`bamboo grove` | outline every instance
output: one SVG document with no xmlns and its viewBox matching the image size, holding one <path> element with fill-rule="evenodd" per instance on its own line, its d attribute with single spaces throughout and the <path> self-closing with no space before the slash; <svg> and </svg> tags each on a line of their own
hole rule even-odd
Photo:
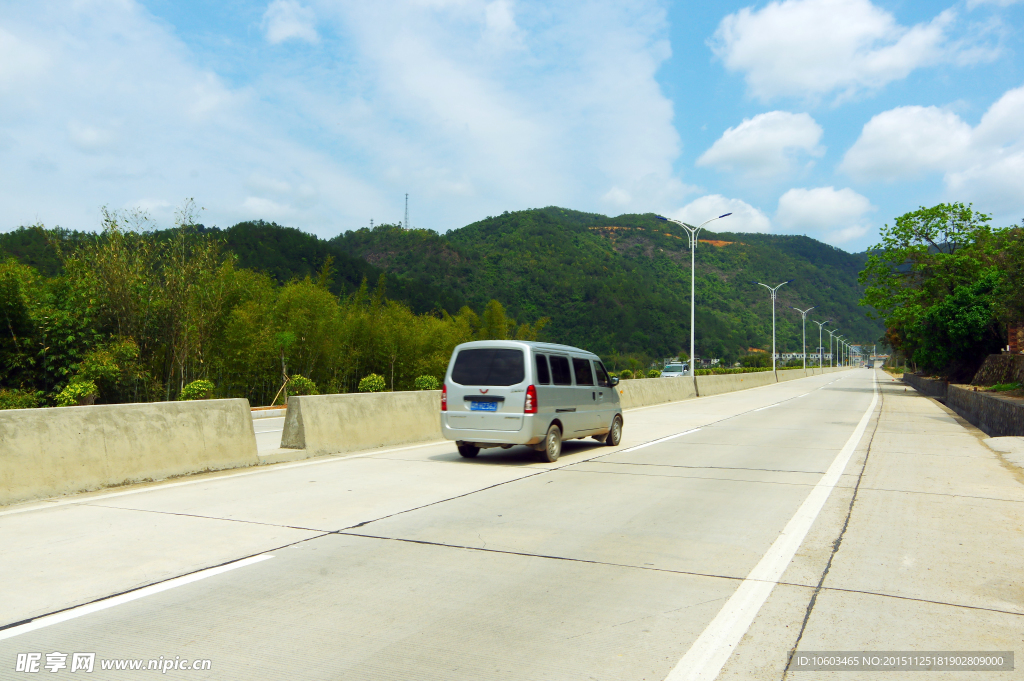
<svg viewBox="0 0 1024 681">
<path fill-rule="evenodd" d="M 373 373 L 383 377 L 388 390 L 412 390 L 418 376 L 442 377 L 454 346 L 468 340 L 494 338 L 536 339 L 548 320 L 522 325 L 507 316 L 500 302 L 492 300 L 479 316 L 467 306 L 454 315 L 441 311 L 417 315 L 404 304 L 387 298 L 386 276 L 343 297 L 329 291 L 333 270 L 330 257 L 315 275 L 280 284 L 263 272 L 240 268 L 218 237 L 194 229 L 195 206 L 188 202 L 176 216 L 176 228 L 158 233 L 149 229 L 145 213 L 104 211 L 102 232 L 69 242 L 58 229 L 46 232 L 60 259 L 63 272 L 50 278 L 12 258 L 0 262 L 0 406 L 42 406 L 67 403 L 57 399 L 75 385 L 91 382 L 96 390 L 74 403 L 114 403 L 174 400 L 194 381 L 210 381 L 213 397 L 246 397 L 254 406 L 270 404 L 290 377 L 295 389 L 328 393 L 355 391 L 361 379 Z"/>
</svg>

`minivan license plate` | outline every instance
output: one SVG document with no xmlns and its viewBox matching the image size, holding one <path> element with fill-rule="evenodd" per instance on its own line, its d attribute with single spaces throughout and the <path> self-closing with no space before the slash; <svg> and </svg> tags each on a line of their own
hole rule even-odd
<svg viewBox="0 0 1024 681">
<path fill-rule="evenodd" d="M 475 411 L 497 411 L 497 402 L 491 401 L 470 401 L 470 410 Z"/>
</svg>

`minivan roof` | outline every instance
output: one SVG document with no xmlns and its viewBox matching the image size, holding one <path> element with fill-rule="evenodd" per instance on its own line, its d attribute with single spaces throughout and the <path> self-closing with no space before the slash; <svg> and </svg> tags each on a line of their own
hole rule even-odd
<svg viewBox="0 0 1024 681">
<path fill-rule="evenodd" d="M 537 350 L 555 352 L 563 352 L 587 355 L 599 359 L 595 353 L 572 346 L 534 341 L 504 340 L 487 340 L 485 341 L 472 341 L 458 345 L 456 349 L 463 349 L 471 347 L 496 347 L 525 346 Z"/>
</svg>

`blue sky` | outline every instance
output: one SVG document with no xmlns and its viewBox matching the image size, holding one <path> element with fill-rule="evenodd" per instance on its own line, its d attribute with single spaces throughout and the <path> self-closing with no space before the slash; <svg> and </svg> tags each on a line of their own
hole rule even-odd
<svg viewBox="0 0 1024 681">
<path fill-rule="evenodd" d="M 204 223 L 228 226 L 243 219 L 270 219 L 327 237 L 368 224 L 403 220 L 404 194 L 409 192 L 411 225 L 443 232 L 504 211 L 552 205 L 608 214 L 655 211 L 693 222 L 731 210 L 720 230 L 806 234 L 854 252 L 876 242 L 879 226 L 916 207 L 960 199 L 994 215 L 997 226 L 1024 218 L 1024 1 L 976 0 L 952 3 L 791 0 L 772 2 L 669 3 L 646 0 L 536 2 L 531 0 L 378 0 L 369 3 L 304 0 L 193 2 L 162 0 L 5 1 L 0 26 L 0 231 L 36 222 L 78 229 L 97 229 L 100 207 L 145 209 L 158 227 L 170 225 L 184 198 L 195 197 Z"/>
</svg>

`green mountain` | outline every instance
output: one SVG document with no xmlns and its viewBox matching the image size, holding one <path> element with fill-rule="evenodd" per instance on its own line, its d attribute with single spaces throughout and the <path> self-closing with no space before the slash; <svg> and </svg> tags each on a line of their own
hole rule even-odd
<svg viewBox="0 0 1024 681">
<path fill-rule="evenodd" d="M 442 235 L 424 230 L 406 230 L 390 225 L 347 232 L 331 240 L 339 249 L 401 277 L 440 285 L 479 310 L 491 297 L 500 300 L 515 318 L 528 321 L 547 315 L 553 320 L 545 333 L 550 340 L 581 346 L 605 355 L 633 353 L 665 357 L 689 348 L 690 254 L 685 230 L 649 215 L 604 216 L 551 207 L 494 216 Z M 820 321 L 828 319 L 854 342 L 872 342 L 882 334 L 882 324 L 869 319 L 858 302 L 863 292 L 856 279 L 867 255 L 851 254 L 804 236 L 703 233 L 696 254 L 696 341 L 698 355 L 733 359 L 751 348 L 771 348 L 771 304 L 768 292 L 751 281 L 774 284 L 794 279 L 780 290 L 777 305 L 777 343 L 780 351 L 800 351 L 800 315 L 791 307 L 816 307 L 809 317 Z M 817 326 L 808 321 L 808 347 L 817 344 Z"/>
<path fill-rule="evenodd" d="M 240 223 L 228 229 L 200 228 L 223 236 L 226 248 L 237 256 L 239 266 L 265 271 L 281 282 L 316 274 L 330 256 L 334 273 L 331 289 L 340 295 L 352 292 L 365 277 L 372 286 L 386 272 L 388 297 L 406 302 L 415 311 L 445 310 L 454 313 L 465 303 L 480 311 L 491 298 L 501 301 L 510 315 L 523 323 L 550 316 L 545 339 L 584 347 L 607 357 L 629 354 L 663 357 L 689 350 L 690 254 L 685 231 L 650 214 L 613 217 L 551 207 L 501 214 L 440 235 L 428 230 L 406 230 L 393 225 L 349 231 L 327 241 L 295 229 L 261 221 Z M 866 318 L 857 277 L 867 255 L 850 254 L 807 237 L 703 232 L 696 253 L 696 334 L 698 355 L 733 360 L 752 348 L 771 349 L 771 304 L 768 292 L 752 280 L 773 284 L 794 279 L 780 290 L 776 308 L 778 350 L 800 351 L 800 315 L 791 307 L 815 307 L 809 318 L 828 319 L 853 342 L 872 342 L 882 334 L 882 324 Z M 0 253 L 8 253 L 50 275 L 59 272 L 60 262 L 37 230 L 21 229 L 0 235 Z M 808 351 L 817 344 L 817 327 L 808 320 Z M 88 237 L 84 233 L 64 231 L 61 238 L 69 242 Z"/>
</svg>

